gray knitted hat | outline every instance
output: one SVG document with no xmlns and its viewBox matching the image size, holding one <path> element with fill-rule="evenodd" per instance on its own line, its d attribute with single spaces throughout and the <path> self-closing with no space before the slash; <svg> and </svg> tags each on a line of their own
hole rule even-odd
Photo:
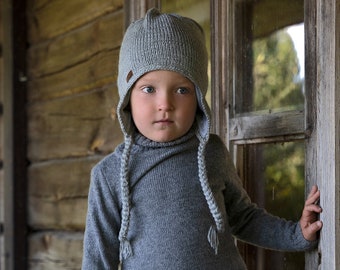
<svg viewBox="0 0 340 270">
<path fill-rule="evenodd" d="M 128 175 L 128 163 L 134 128 L 130 112 L 127 108 L 130 98 L 130 89 L 139 78 L 148 72 L 156 70 L 165 70 L 178 72 L 193 82 L 195 86 L 199 109 L 196 116 L 198 130 L 196 134 L 200 142 L 198 149 L 198 167 L 200 183 L 211 213 L 215 221 L 208 233 L 208 241 L 217 254 L 218 239 L 216 230 L 220 232 L 224 230 L 223 219 L 208 183 L 205 165 L 204 154 L 210 131 L 210 111 L 205 99 L 208 84 L 207 67 L 208 59 L 203 30 L 196 22 L 191 19 L 174 14 L 162 14 L 156 9 L 150 9 L 145 17 L 134 22 L 128 27 L 121 46 L 119 62 L 118 79 L 118 88 L 120 99 L 117 110 L 118 118 L 124 135 L 125 143 L 120 173 L 122 194 L 122 214 L 121 228 L 119 233 L 121 261 L 132 254 L 131 246 L 127 237 L 130 217 L 130 195 Z"/>
</svg>

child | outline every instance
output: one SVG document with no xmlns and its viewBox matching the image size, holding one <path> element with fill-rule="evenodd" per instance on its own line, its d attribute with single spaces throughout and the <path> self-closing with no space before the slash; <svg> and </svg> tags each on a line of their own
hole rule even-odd
<svg viewBox="0 0 340 270">
<path fill-rule="evenodd" d="M 300 222 L 295 223 L 272 216 L 252 203 L 242 187 L 226 148 L 218 136 L 210 134 L 210 113 L 204 97 L 207 89 L 207 54 L 204 42 L 203 30 L 194 20 L 173 14 L 162 14 L 153 8 L 141 19 L 131 24 L 125 34 L 120 53 L 118 80 L 120 100 L 117 110 L 120 123 L 124 136 L 124 143 L 118 146 L 113 152 L 92 169 L 87 220 L 84 243 L 83 269 L 118 269 L 119 263 L 123 269 L 175 269 L 232 269 L 247 269 L 234 243 L 233 237 L 266 248 L 289 251 L 301 251 L 313 248 L 317 245 L 316 234 L 322 227 L 322 223 L 316 219 L 316 213 L 321 213 L 321 208 L 315 204 L 321 194 L 314 186 L 305 204 Z"/>
</svg>

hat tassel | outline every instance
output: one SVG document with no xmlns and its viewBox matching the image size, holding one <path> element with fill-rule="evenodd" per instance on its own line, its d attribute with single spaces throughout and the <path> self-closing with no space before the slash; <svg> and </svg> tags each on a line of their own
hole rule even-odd
<svg viewBox="0 0 340 270">
<path fill-rule="evenodd" d="M 126 259 L 132 255 L 132 250 L 130 242 L 126 239 L 125 239 L 120 242 L 120 261 L 122 261 Z"/>
<path fill-rule="evenodd" d="M 215 255 L 217 255 L 218 251 L 219 240 L 218 237 L 217 231 L 215 227 L 213 226 L 211 226 L 208 233 L 208 240 L 211 246 L 214 250 L 215 251 Z"/>
</svg>

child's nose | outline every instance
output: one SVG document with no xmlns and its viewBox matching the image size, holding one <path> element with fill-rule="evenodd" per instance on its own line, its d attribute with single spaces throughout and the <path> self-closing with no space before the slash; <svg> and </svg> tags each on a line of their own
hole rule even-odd
<svg viewBox="0 0 340 270">
<path fill-rule="evenodd" d="M 169 111 L 173 110 L 174 106 L 173 107 L 173 102 L 170 94 L 165 94 L 160 97 L 158 108 L 159 111 Z"/>
</svg>

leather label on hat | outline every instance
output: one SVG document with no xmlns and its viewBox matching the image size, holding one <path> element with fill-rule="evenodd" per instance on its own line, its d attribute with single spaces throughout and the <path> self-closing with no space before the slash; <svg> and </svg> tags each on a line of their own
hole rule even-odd
<svg viewBox="0 0 340 270">
<path fill-rule="evenodd" d="M 130 82 L 129 81 L 133 75 L 133 73 L 131 69 L 127 75 L 126 80 L 126 82 Z"/>
</svg>

